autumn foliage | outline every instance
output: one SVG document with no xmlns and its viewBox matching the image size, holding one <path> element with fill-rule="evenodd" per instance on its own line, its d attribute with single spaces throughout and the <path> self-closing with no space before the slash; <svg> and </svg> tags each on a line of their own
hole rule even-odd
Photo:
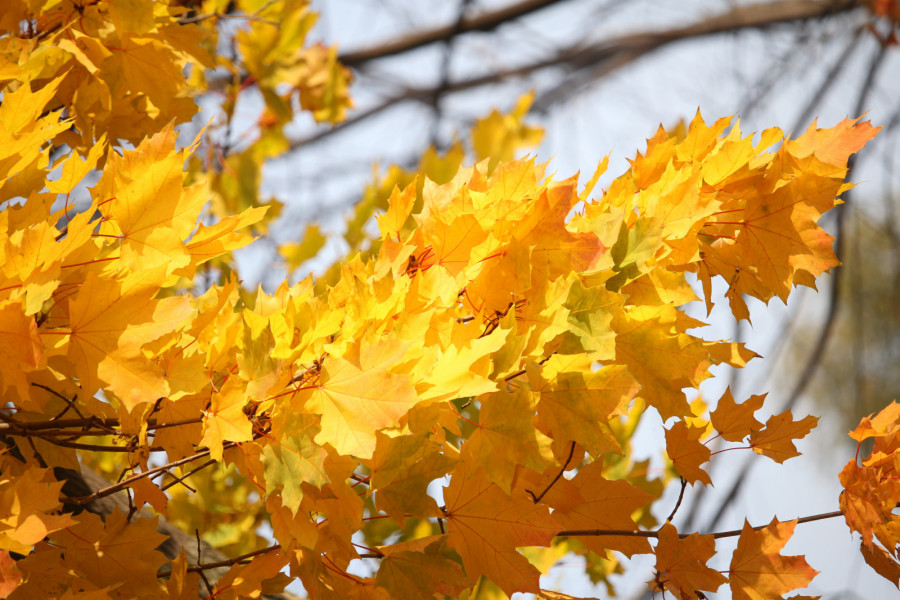
<svg viewBox="0 0 900 600">
<path fill-rule="evenodd" d="M 303 1 L 11 1 L 0 16 L 0 124 L 0 390 L 4 399 L 0 464 L 0 593 L 9 598 L 244 598 L 279 592 L 294 577 L 315 598 L 471 598 L 527 591 L 548 598 L 570 597 L 539 588 L 539 576 L 564 555 L 581 555 L 596 582 L 618 570 L 618 555 L 655 554 L 649 588 L 687 600 L 729 585 L 733 598 L 776 598 L 808 584 L 817 572 L 801 557 L 780 554 L 798 521 L 778 522 L 712 535 L 677 530 L 658 501 L 667 484 L 709 485 L 710 441 L 717 438 L 780 463 L 799 454 L 794 444 L 816 425 L 816 418 L 783 413 L 757 421 L 764 395 L 737 401 L 727 391 L 711 409 L 686 397 L 720 364 L 741 367 L 757 355 L 736 342 L 705 340 L 691 331 L 705 324 L 680 310 L 701 288 L 710 309 L 712 280 L 725 280 L 731 312 L 747 320 L 746 298 L 780 299 L 837 265 L 830 236 L 816 223 L 846 188 L 847 160 L 878 132 L 866 122 L 847 120 L 789 138 L 775 128 L 747 137 L 730 117 L 657 133 L 606 191 L 594 190 L 605 160 L 586 184 L 552 177 L 532 159 L 511 160 L 514 149 L 539 139 L 539 132 L 524 125 L 528 96 L 511 115 L 495 113 L 475 126 L 476 164 L 462 167 L 462 147 L 423 157 L 420 174 L 393 173 L 399 185 L 371 190 L 351 229 L 355 251 L 318 282 L 310 277 L 270 292 L 244 290 L 229 255 L 263 232 L 274 215 L 257 197 L 260 163 L 286 149 L 283 128 L 300 111 L 337 123 L 348 107 L 349 72 L 336 62 L 336 50 L 302 43 L 315 18 Z M 894 404 L 850 434 L 859 442 L 874 437 L 874 451 L 843 469 L 840 507 L 869 564 L 894 582 L 898 579 L 900 405 Z M 227 574 L 212 580 L 183 554 L 164 555 L 158 518 L 200 535 L 232 557 Z M 253 86 L 266 102 L 257 140 L 229 153 L 209 141 L 232 121 L 238 95 Z M 655 476 L 631 456 L 631 435 L 647 411 L 660 413 L 670 469 Z M 224 118 L 192 143 L 175 132 L 197 112 L 196 98 L 212 89 L 221 95 Z M 65 478 L 84 469 L 98 470 L 116 482 L 81 497 L 63 492 Z M 217 54 L 217 22 L 238 21 L 233 58 Z M 718 537 L 739 537 L 727 571 L 710 568 Z M 132 511 L 96 514 L 93 501 L 126 492 Z M 298 242 L 281 253 L 294 263 L 315 250 Z M 376 214 L 378 235 L 365 241 L 367 216 Z M 268 526 L 277 545 L 256 532 Z"/>
</svg>

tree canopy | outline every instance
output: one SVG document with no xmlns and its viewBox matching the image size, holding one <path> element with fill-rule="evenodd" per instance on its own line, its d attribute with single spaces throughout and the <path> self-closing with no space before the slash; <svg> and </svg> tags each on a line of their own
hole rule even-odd
<svg viewBox="0 0 900 600">
<path fill-rule="evenodd" d="M 900 580 L 897 452 L 900 447 L 900 404 L 861 420 L 851 439 L 875 445 L 845 466 L 834 512 L 710 533 L 694 532 L 673 523 L 686 490 L 713 485 L 708 466 L 723 451 L 743 451 L 780 464 L 800 454 L 795 444 L 816 426 L 817 418 L 786 411 L 759 421 L 765 395 L 708 401 L 693 392 L 718 364 L 738 368 L 762 358 L 740 342 L 702 338 L 703 320 L 686 315 L 684 305 L 699 300 L 712 310 L 712 281 L 724 281 L 729 312 L 747 320 L 747 299 L 783 299 L 839 264 L 819 219 L 842 202 L 850 158 L 879 132 L 871 123 L 854 117 L 793 136 L 774 128 L 746 136 L 736 118 L 703 119 L 657 131 L 606 190 L 595 188 L 608 163 L 602 159 L 585 182 L 546 174 L 548 166 L 519 153 L 543 134 L 525 121 L 535 96 L 525 94 L 510 113 L 492 112 L 471 128 L 472 161 L 460 145 L 424 153 L 415 172 L 401 171 L 366 196 L 346 227 L 350 253 L 323 276 L 251 291 L 243 286 L 231 253 L 266 233 L 280 210 L 258 199 L 262 164 L 291 148 L 285 129 L 300 115 L 337 125 L 347 117 L 351 74 L 334 48 L 306 42 L 317 17 L 305 1 L 14 0 L 0 14 L 4 62 L 0 68 L 0 207 L 0 391 L 2 395 L 0 592 L 8 598 L 275 598 L 295 579 L 314 598 L 500 598 L 520 591 L 545 598 L 571 598 L 571 590 L 543 588 L 540 576 L 565 557 L 580 556 L 591 580 L 608 584 L 626 556 L 653 555 L 648 589 L 688 600 L 729 588 L 733 598 L 777 598 L 808 585 L 817 572 L 804 558 L 780 553 L 798 524 L 843 516 L 870 567 L 896 584 Z M 662 418 L 666 448 L 662 470 L 633 456 L 634 431 L 653 414 Z M 252 142 L 230 146 L 231 130 L 240 126 L 240 94 L 252 86 L 264 104 Z M 224 117 L 192 140 L 179 131 L 211 94 L 219 98 Z M 297 265 L 317 251 L 324 240 L 315 228 L 278 250 Z M 717 539 L 737 537 L 736 550 L 717 553 Z M 663 492 L 681 490 L 670 509 Z"/>
</svg>

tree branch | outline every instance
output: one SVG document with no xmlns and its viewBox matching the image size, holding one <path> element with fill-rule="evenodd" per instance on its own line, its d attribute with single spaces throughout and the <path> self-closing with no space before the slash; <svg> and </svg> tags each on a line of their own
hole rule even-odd
<svg viewBox="0 0 900 600">
<path fill-rule="evenodd" d="M 426 31 L 413 33 L 405 37 L 369 48 L 340 54 L 338 60 L 346 66 L 358 68 L 371 61 L 403 53 L 435 43 L 448 41 L 462 34 L 477 31 L 485 32 L 493 30 L 511 21 L 536 11 L 561 2 L 563 0 L 525 0 L 516 4 L 488 13 L 473 17 L 463 18 L 451 24 Z"/>
<path fill-rule="evenodd" d="M 524 65 L 480 76 L 447 83 L 441 87 L 409 88 L 357 114 L 331 129 L 326 129 L 307 137 L 291 141 L 289 151 L 311 144 L 365 121 L 398 104 L 409 101 L 432 103 L 435 96 L 460 92 L 516 77 L 528 75 L 552 67 L 562 67 L 577 70 L 598 66 L 609 61 L 612 68 L 604 65 L 604 74 L 626 65 L 639 57 L 672 43 L 716 34 L 729 33 L 746 29 L 760 29 L 805 20 L 820 18 L 854 9 L 860 6 L 859 0 L 782 0 L 735 7 L 725 13 L 708 18 L 688 26 L 660 31 L 639 32 L 610 39 L 586 46 L 578 44 L 560 50 L 556 55 Z"/>
</svg>

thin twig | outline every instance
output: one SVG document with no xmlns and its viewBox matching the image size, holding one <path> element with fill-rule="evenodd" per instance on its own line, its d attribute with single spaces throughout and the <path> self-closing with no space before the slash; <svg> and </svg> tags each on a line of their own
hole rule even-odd
<svg viewBox="0 0 900 600">
<path fill-rule="evenodd" d="M 531 497 L 535 504 L 539 503 L 542 499 L 559 479 L 562 477 L 573 457 L 575 448 L 575 441 L 571 441 L 569 453 L 567 458 L 557 474 L 554 478 L 541 493 L 537 496 L 530 490 L 525 490 Z"/>
<path fill-rule="evenodd" d="M 203 573 L 203 571 L 222 567 L 232 566 L 243 562 L 258 555 L 282 549 L 279 543 L 274 545 L 247 553 L 230 559 L 188 567 L 187 572 Z M 171 576 L 171 569 L 159 571 L 157 575 L 158 578 L 163 578 Z M 200 563 L 199 556 L 199 544 L 198 547 L 198 563 Z"/>
<path fill-rule="evenodd" d="M 595 536 L 613 536 L 634 537 L 655 538 L 659 538 L 659 531 L 651 531 L 615 530 L 595 529 L 593 530 L 568 530 L 560 531 L 555 535 L 558 537 Z M 796 519 L 798 524 L 843 516 L 843 512 L 839 510 L 831 512 Z M 719 539 L 739 536 L 743 530 L 731 530 L 700 535 L 711 535 L 714 539 Z M 680 533 L 678 537 L 685 538 L 696 533 Z M 755 526 L 752 529 L 756 531 L 763 529 L 769 525 L 765 525 Z"/>
<path fill-rule="evenodd" d="M 196 467 L 184 475 L 176 476 L 170 473 L 168 474 L 175 479 L 160 488 L 163 492 L 174 485 L 180 483 L 189 489 L 193 489 L 186 484 L 184 480 L 201 470 L 217 462 L 214 458 Z"/>
<path fill-rule="evenodd" d="M 680 477 L 681 485 L 680 492 L 675 506 L 669 515 L 666 519 L 666 522 L 671 522 L 679 508 L 682 502 L 686 487 L 687 481 L 682 477 Z"/>
<path fill-rule="evenodd" d="M 209 455 L 211 450 L 207 449 L 185 458 L 147 470 L 124 480 L 101 489 L 87 496 L 72 498 L 65 498 L 65 503 L 80 504 L 86 504 L 95 500 L 115 493 L 127 487 L 133 482 L 179 466 Z M 236 442 L 228 442 L 223 445 L 223 450 L 237 446 Z"/>
<path fill-rule="evenodd" d="M 51 419 L 51 421 L 59 419 L 66 412 L 71 409 L 83 419 L 85 418 L 76 405 L 77 394 L 71 399 L 47 386 L 39 383 L 32 382 L 31 385 L 44 390 L 50 393 L 65 402 L 67 406 L 62 412 Z"/>
<path fill-rule="evenodd" d="M 206 587 L 209 594 L 209 597 L 213 597 L 214 595 L 212 587 L 205 574 L 205 569 L 199 569 L 198 572 Z M 199 533 L 199 529 L 195 529 L 196 542 L 197 546 L 197 559 L 198 565 L 202 565 L 202 557 L 201 553 L 202 547 L 200 538 Z"/>
</svg>

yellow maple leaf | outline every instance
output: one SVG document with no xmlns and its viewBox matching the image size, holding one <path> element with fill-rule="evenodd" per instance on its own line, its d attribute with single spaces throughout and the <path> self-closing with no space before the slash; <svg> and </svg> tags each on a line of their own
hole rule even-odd
<svg viewBox="0 0 900 600">
<path fill-rule="evenodd" d="M 477 120 L 472 132 L 472 143 L 477 161 L 488 159 L 488 173 L 493 172 L 499 163 L 511 160 L 518 149 L 524 146 L 537 146 L 543 138 L 544 132 L 543 128 L 524 125 L 524 119 L 534 100 L 535 92 L 533 91 L 521 96 L 513 110 L 507 114 L 502 114 L 495 109 L 487 118 Z"/>
<path fill-rule="evenodd" d="M 219 461 L 223 458 L 223 442 L 243 442 L 252 440 L 252 424 L 243 410 L 247 400 L 244 385 L 241 379 L 235 376 L 230 376 L 220 390 L 212 394 L 209 408 L 204 412 L 203 429 L 200 443 L 210 449 L 210 458 Z"/>
<path fill-rule="evenodd" d="M 126 151 L 122 157 L 111 154 L 100 180 L 92 191 L 98 210 L 103 214 L 99 235 L 119 240 L 122 262 L 133 271 L 165 265 L 167 274 L 190 263 L 191 255 L 183 243 L 194 230 L 201 211 L 207 200 L 203 186 L 182 187 L 186 175 L 183 170 L 184 152 L 175 151 L 175 134 L 173 126 L 169 126 L 161 132 L 145 140 L 133 151 Z"/>
<path fill-rule="evenodd" d="M 75 524 L 70 514 L 58 514 L 61 508 L 59 497 L 63 483 L 55 481 L 51 472 L 31 464 L 24 464 L 6 453 L 0 459 L 3 474 L 0 479 L 0 549 L 28 555 L 34 546 L 50 534 Z"/>
<path fill-rule="evenodd" d="M 390 372 L 390 367 L 403 356 L 406 345 L 380 341 L 350 347 L 344 356 L 329 356 L 324 360 L 319 381 L 312 390 L 297 396 L 305 399 L 304 409 L 322 415 L 321 431 L 315 438 L 316 444 L 330 443 L 339 454 L 370 458 L 375 450 L 376 430 L 399 426 L 400 420 L 419 399 L 408 376 Z"/>
</svg>

